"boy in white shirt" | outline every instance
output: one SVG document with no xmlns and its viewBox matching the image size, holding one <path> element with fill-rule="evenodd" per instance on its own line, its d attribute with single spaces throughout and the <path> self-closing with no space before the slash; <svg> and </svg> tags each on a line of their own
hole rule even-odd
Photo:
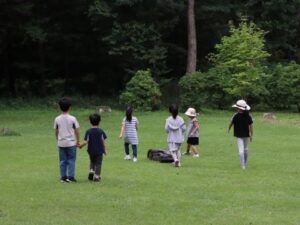
<svg viewBox="0 0 300 225">
<path fill-rule="evenodd" d="M 79 140 L 79 124 L 76 118 L 69 114 L 71 106 L 71 100 L 67 98 L 63 98 L 59 100 L 59 104 L 62 114 L 56 117 L 54 123 L 55 134 L 57 142 L 59 153 L 60 168 L 61 182 L 76 182 L 75 175 L 76 148 L 80 145 Z"/>
</svg>

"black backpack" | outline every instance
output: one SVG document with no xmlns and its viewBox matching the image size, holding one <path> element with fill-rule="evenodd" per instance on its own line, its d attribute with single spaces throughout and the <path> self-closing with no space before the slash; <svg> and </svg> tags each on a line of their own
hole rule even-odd
<svg viewBox="0 0 300 225">
<path fill-rule="evenodd" d="M 149 160 L 158 161 L 162 163 L 172 163 L 174 161 L 172 156 L 170 152 L 168 150 L 158 149 L 149 149 L 147 153 L 147 157 Z"/>
</svg>

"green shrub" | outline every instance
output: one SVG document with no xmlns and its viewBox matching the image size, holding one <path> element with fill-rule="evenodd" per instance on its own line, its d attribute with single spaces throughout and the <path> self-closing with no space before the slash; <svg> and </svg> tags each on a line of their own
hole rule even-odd
<svg viewBox="0 0 300 225">
<path fill-rule="evenodd" d="M 146 111 L 159 109 L 161 93 L 158 84 L 154 81 L 149 70 L 140 70 L 136 72 L 136 73 L 128 83 L 127 83 L 125 91 L 120 95 L 120 103 L 123 105 L 130 105 L 136 109 Z"/>
<path fill-rule="evenodd" d="M 180 99 L 181 107 L 185 108 L 192 107 L 198 109 L 202 108 L 203 107 L 205 100 L 206 102 L 205 95 L 201 95 L 204 93 L 202 92 L 205 88 L 205 81 L 204 83 L 205 78 L 201 72 L 194 72 L 196 73 L 188 74 L 186 75 L 181 78 L 179 82 L 180 92 Z"/>
<path fill-rule="evenodd" d="M 300 111 L 300 65 L 294 62 L 289 62 L 291 63 L 283 64 L 279 63 L 271 69 L 271 76 L 265 81 L 265 85 L 269 92 L 265 100 L 265 102 L 274 108 L 279 109 L 288 109 L 292 106 L 297 106 L 299 113 Z"/>
<path fill-rule="evenodd" d="M 180 91 L 180 100 L 182 107 L 186 108 L 189 107 L 193 107 L 199 110 L 205 106 L 206 107 L 218 108 L 221 109 L 226 108 L 231 101 L 231 98 L 224 92 L 222 80 L 218 78 L 219 72 L 214 68 L 205 73 L 197 72 L 190 74 L 188 74 L 182 77 L 179 83 Z"/>
</svg>

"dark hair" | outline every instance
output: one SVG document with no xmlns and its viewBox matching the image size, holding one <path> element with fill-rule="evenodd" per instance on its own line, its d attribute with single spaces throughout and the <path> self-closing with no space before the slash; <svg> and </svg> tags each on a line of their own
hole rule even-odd
<svg viewBox="0 0 300 225">
<path fill-rule="evenodd" d="M 169 106 L 169 111 L 172 115 L 172 116 L 175 120 L 178 114 L 178 106 L 175 104 L 173 104 Z"/>
<path fill-rule="evenodd" d="M 70 108 L 70 107 L 72 104 L 71 99 L 66 97 L 64 97 L 60 99 L 58 103 L 60 107 L 60 108 L 63 112 L 67 112 Z"/>
<path fill-rule="evenodd" d="M 126 121 L 127 121 L 131 122 L 132 118 L 133 108 L 129 106 L 128 108 L 127 106 L 126 113 Z"/>
<path fill-rule="evenodd" d="M 92 114 L 89 116 L 90 123 L 94 126 L 98 126 L 101 120 L 101 118 L 100 114 L 96 113 Z"/>
</svg>

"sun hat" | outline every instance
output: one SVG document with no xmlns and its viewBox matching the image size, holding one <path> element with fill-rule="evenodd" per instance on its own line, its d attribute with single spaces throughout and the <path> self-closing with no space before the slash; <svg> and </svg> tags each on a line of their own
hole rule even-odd
<svg viewBox="0 0 300 225">
<path fill-rule="evenodd" d="M 241 109 L 242 110 L 249 110 L 252 108 L 248 105 L 247 104 L 245 100 L 239 100 L 235 103 L 237 104 L 232 105 L 232 107 Z"/>
<path fill-rule="evenodd" d="M 186 112 L 185 111 L 185 115 L 193 117 L 196 117 L 197 115 L 196 110 L 193 108 L 188 108 Z"/>
</svg>

